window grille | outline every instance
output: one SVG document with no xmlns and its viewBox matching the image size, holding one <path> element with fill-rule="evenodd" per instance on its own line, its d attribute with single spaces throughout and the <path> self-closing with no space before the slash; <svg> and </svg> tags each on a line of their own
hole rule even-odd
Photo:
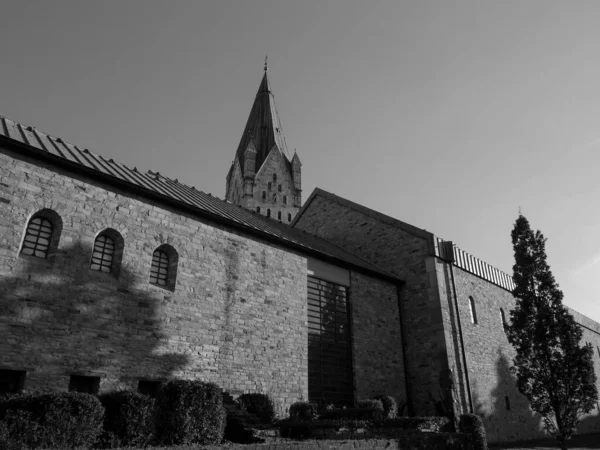
<svg viewBox="0 0 600 450">
<path fill-rule="evenodd" d="M 111 273 L 114 257 L 115 247 L 113 239 L 106 235 L 99 235 L 95 240 L 90 267 L 90 269 L 107 273 Z"/>
<path fill-rule="evenodd" d="M 49 220 L 42 217 L 33 217 L 30 221 L 27 227 L 22 249 L 21 253 L 41 258 L 47 258 L 53 229 L 52 224 Z"/>
<path fill-rule="evenodd" d="M 160 250 L 155 250 L 153 255 L 150 278 L 150 283 L 161 286 L 166 286 L 168 282 L 169 264 L 169 259 L 168 255 L 164 252 Z"/>
</svg>

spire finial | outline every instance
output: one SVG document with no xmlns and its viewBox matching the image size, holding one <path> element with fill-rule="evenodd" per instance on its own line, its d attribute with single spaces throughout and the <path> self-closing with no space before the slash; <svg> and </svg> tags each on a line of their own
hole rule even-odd
<svg viewBox="0 0 600 450">
<path fill-rule="evenodd" d="M 266 54 L 264 64 L 264 71 L 266 72 L 268 70 L 268 66 L 267 62 L 268 58 L 268 54 Z"/>
</svg>

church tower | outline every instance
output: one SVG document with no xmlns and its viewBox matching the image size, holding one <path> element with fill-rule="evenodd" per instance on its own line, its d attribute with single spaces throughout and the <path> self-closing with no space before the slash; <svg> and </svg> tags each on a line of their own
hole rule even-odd
<svg viewBox="0 0 600 450">
<path fill-rule="evenodd" d="M 301 163 L 296 151 L 290 161 L 287 153 L 287 147 L 274 101 L 274 96 L 270 88 L 267 65 L 265 60 L 264 74 L 232 164 L 226 179 L 226 200 L 230 202 L 285 223 L 290 223 L 301 207 Z"/>
</svg>

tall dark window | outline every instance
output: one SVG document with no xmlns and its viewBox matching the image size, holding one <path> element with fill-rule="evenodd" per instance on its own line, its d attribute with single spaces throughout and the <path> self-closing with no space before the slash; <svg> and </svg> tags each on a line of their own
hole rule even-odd
<svg viewBox="0 0 600 450">
<path fill-rule="evenodd" d="M 291 222 L 292 218 L 292 217 L 291 213 L 288 213 L 288 222 Z"/>
<path fill-rule="evenodd" d="M 105 234 L 101 234 L 96 238 L 93 251 L 90 265 L 90 269 L 107 273 L 112 272 L 113 261 L 115 250 L 115 244 L 112 238 Z"/>
<path fill-rule="evenodd" d="M 278 215 L 278 220 L 280 220 L 281 222 L 282 215 L 281 211 L 278 211 L 277 217 Z"/>
<path fill-rule="evenodd" d="M 502 309 L 504 308 L 500 308 L 501 319 L 502 327 L 503 325 L 503 329 L 506 333 L 507 327 L 507 323 L 504 310 Z"/>
<path fill-rule="evenodd" d="M 282 192 L 282 186 L 280 183 L 278 186 L 278 191 L 281 192 Z"/>
<path fill-rule="evenodd" d="M 478 323 L 476 307 L 474 298 L 471 296 L 469 296 L 469 303 L 471 320 L 473 324 L 477 324 Z"/>
<path fill-rule="evenodd" d="M 269 209 L 267 209 L 267 217 L 269 217 L 270 219 L 271 215 L 271 210 Z"/>
<path fill-rule="evenodd" d="M 260 206 L 257 206 L 256 208 L 256 212 L 259 213 L 261 212 L 261 210 Z"/>
<path fill-rule="evenodd" d="M 268 182 L 268 191 L 271 191 L 272 189 L 272 183 L 270 182 Z"/>
<path fill-rule="evenodd" d="M 31 219 L 27 227 L 21 253 L 25 255 L 29 255 L 41 258 L 47 258 L 53 231 L 53 226 L 50 220 L 39 216 Z"/>
<path fill-rule="evenodd" d="M 266 198 L 266 191 L 262 191 L 262 199 L 265 200 Z"/>
<path fill-rule="evenodd" d="M 309 400 L 318 404 L 352 405 L 354 401 L 350 325 L 350 316 L 347 287 L 310 276 L 308 276 L 308 380 Z"/>
<path fill-rule="evenodd" d="M 278 194 L 274 193 L 272 199 L 274 204 L 275 203 L 277 202 L 277 195 Z"/>
<path fill-rule="evenodd" d="M 284 195 L 283 198 L 283 204 L 287 204 L 287 196 Z"/>
<path fill-rule="evenodd" d="M 276 183 L 277 181 L 277 176 L 275 172 L 273 175 L 273 183 Z"/>
</svg>

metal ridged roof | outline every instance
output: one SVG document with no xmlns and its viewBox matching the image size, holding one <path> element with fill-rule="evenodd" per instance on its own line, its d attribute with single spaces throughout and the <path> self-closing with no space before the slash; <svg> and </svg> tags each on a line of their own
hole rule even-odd
<svg viewBox="0 0 600 450">
<path fill-rule="evenodd" d="M 251 212 L 213 196 L 152 171 L 142 172 L 135 168 L 130 168 L 112 159 L 107 159 L 86 149 L 82 149 L 63 140 L 49 135 L 31 127 L 26 127 L 9 119 L 0 116 L 0 137 L 28 146 L 33 151 L 38 150 L 60 159 L 122 181 L 132 186 L 144 189 L 182 203 L 244 227 L 276 238 L 284 243 L 288 242 L 379 274 L 389 278 L 398 278 L 325 240 Z"/>
</svg>

